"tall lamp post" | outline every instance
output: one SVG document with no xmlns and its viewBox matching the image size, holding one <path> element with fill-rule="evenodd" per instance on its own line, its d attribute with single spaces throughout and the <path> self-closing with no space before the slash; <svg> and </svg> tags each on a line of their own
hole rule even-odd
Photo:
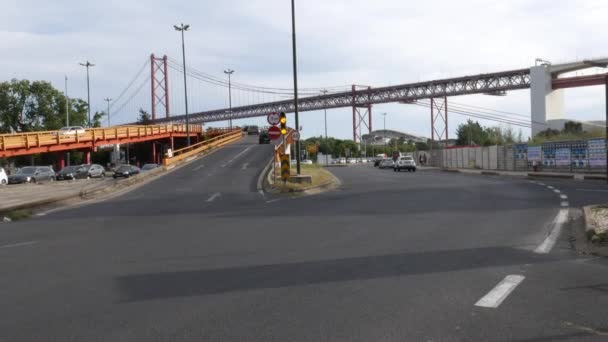
<svg viewBox="0 0 608 342">
<path fill-rule="evenodd" d="M 66 74 L 65 77 L 65 92 L 66 112 L 66 127 L 69 126 L 69 106 L 68 87 L 68 78 Z M 67 166 L 70 166 L 70 154 L 69 150 L 66 152 Z"/>
<path fill-rule="evenodd" d="M 386 117 L 387 113 L 382 113 L 383 117 L 384 124 L 383 135 L 383 139 L 385 147 L 386 147 L 387 143 L 386 142 Z"/>
<path fill-rule="evenodd" d="M 90 63 L 87 59 L 86 63 L 78 63 L 82 66 L 86 67 L 87 79 L 87 97 L 88 117 L 88 127 L 92 127 L 91 118 L 91 114 L 90 93 L 90 83 L 89 72 L 89 68 L 95 66 L 95 64 Z"/>
<path fill-rule="evenodd" d="M 187 146 L 190 146 L 190 140 L 189 117 L 188 107 L 187 88 L 187 82 L 186 67 L 185 50 L 185 46 L 184 33 L 188 30 L 190 26 L 186 24 L 181 23 L 180 26 L 174 25 L 174 29 L 181 32 L 182 44 L 183 69 L 184 79 L 184 84 L 185 106 L 186 129 L 187 141 Z"/>
<path fill-rule="evenodd" d="M 295 0 L 291 0 L 292 29 L 292 44 L 293 66 L 294 90 L 294 103 L 295 123 L 296 129 L 299 129 L 298 97 L 297 67 L 296 37 L 295 11 Z M 296 142 L 296 154 L 297 174 L 299 177 L 301 171 L 300 164 L 300 142 L 298 139 Z"/>
<path fill-rule="evenodd" d="M 326 147 L 328 146 L 328 142 L 327 125 L 327 106 L 324 106 L 324 115 L 325 133 L 325 139 Z M 325 157 L 326 165 L 328 165 L 328 155 L 326 152 Z M 324 94 L 322 95 L 326 95 L 328 92 L 329 91 L 325 89 L 320 92 Z"/>
<path fill-rule="evenodd" d="M 106 98 L 103 100 L 107 102 L 107 115 L 108 127 L 110 127 L 110 102 L 113 100 L 110 98 Z"/>
<path fill-rule="evenodd" d="M 223 71 L 225 72 L 224 73 L 228 75 L 229 87 L 229 107 L 230 115 L 229 124 L 231 130 L 232 128 L 232 113 L 231 94 L 231 76 L 234 72 L 234 70 L 228 69 Z"/>
</svg>

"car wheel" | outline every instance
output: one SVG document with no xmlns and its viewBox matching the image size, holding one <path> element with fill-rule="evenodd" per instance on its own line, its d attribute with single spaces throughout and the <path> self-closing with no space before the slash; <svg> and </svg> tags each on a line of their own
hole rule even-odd
<svg viewBox="0 0 608 342">
<path fill-rule="evenodd" d="M 101 174 L 100 178 L 104 179 L 106 176 L 105 172 L 101 173 Z"/>
<path fill-rule="evenodd" d="M 411 171 L 416 172 L 416 168 L 415 168 Z"/>
<path fill-rule="evenodd" d="M 89 174 L 87 174 L 86 178 L 88 181 L 91 177 L 91 175 Z"/>
<path fill-rule="evenodd" d="M 31 178 L 30 183 L 34 183 L 35 184 L 36 183 L 36 179 L 35 178 Z"/>
<path fill-rule="evenodd" d="M 55 181 L 55 177 L 51 177 L 50 180 L 50 182 L 54 182 Z"/>
<path fill-rule="evenodd" d="M 7 185 L 7 181 L 3 179 L 4 180 L 1 180 L 0 184 L 3 185 Z"/>
<path fill-rule="evenodd" d="M 117 176 L 115 175 L 112 177 L 115 179 L 117 179 Z"/>
</svg>

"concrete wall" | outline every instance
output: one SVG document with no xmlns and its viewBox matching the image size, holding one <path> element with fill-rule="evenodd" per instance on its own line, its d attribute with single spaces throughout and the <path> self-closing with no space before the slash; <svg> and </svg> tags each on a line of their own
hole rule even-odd
<svg viewBox="0 0 608 342">
<path fill-rule="evenodd" d="M 552 78 L 551 73 L 546 66 L 535 66 L 530 69 L 530 77 L 531 85 L 530 90 L 531 102 L 532 134 L 533 136 L 542 131 L 548 128 L 547 120 L 556 119 L 561 119 L 564 114 L 564 95 L 562 89 L 552 90 Z"/>
</svg>

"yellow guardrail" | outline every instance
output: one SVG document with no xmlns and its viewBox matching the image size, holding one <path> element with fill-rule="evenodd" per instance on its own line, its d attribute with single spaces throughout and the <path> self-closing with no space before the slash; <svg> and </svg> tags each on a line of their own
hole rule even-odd
<svg viewBox="0 0 608 342">
<path fill-rule="evenodd" d="M 13 149 L 27 149 L 54 145 L 93 142 L 113 139 L 126 138 L 136 138 L 174 133 L 186 133 L 186 125 L 158 125 L 136 126 L 132 126 L 117 126 L 106 128 L 100 128 L 86 129 L 84 133 L 76 134 L 75 132 L 71 134 L 66 134 L 60 131 L 52 131 L 30 132 L 11 134 L 4 134 L 0 135 L 0 151 L 5 151 Z M 199 125 L 190 125 L 190 133 L 199 134 L 203 133 L 203 127 Z"/>
<path fill-rule="evenodd" d="M 202 142 L 180 149 L 173 151 L 170 155 L 166 154 L 162 164 L 165 166 L 171 165 L 195 155 L 202 153 L 216 147 L 220 147 L 239 140 L 243 137 L 243 132 L 239 129 L 237 129 Z"/>
</svg>

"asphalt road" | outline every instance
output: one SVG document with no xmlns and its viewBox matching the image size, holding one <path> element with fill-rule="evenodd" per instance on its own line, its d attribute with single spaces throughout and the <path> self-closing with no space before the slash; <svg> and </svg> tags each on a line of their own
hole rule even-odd
<svg viewBox="0 0 608 342">
<path fill-rule="evenodd" d="M 533 252 L 545 241 L 566 197 L 570 207 L 608 198 L 608 187 L 598 182 L 548 181 L 539 184 L 524 180 L 433 172 L 397 173 L 375 169 L 370 165 L 331 169 L 342 182 L 340 189 L 314 196 L 282 197 L 259 194 L 255 181 L 270 158 L 271 146 L 255 144 L 255 138 L 247 138 L 126 194 L 107 201 L 56 212 L 30 220 L 0 225 L 0 341 L 575 341 L 599 341 L 608 339 L 608 263 L 605 259 L 579 257 L 570 249 L 566 227 L 550 252 L 543 254 Z M 508 276 L 517 276 L 517 285 L 496 286 Z M 497 305 L 488 308 L 477 305 L 482 298 Z"/>
</svg>

